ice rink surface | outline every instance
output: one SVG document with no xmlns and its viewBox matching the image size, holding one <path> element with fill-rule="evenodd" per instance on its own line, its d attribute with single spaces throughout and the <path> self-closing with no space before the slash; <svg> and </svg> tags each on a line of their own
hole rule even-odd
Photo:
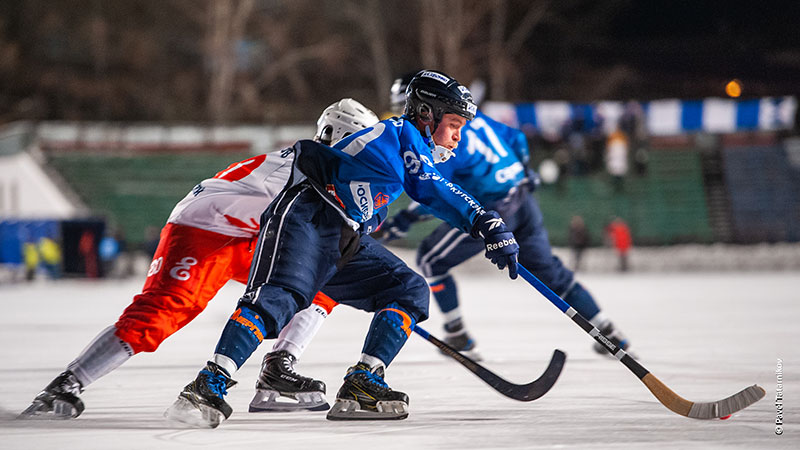
<svg viewBox="0 0 800 450">
<path fill-rule="evenodd" d="M 268 340 L 234 377 L 239 383 L 226 397 L 235 410 L 230 419 L 213 430 L 176 429 L 161 415 L 212 354 L 220 331 L 244 288 L 236 283 L 229 283 L 194 322 L 167 340 L 156 353 L 140 355 L 89 387 L 82 396 L 87 410 L 74 421 L 22 421 L 14 419 L 38 392 L 68 364 L 100 330 L 113 323 L 143 283 L 142 277 L 126 280 L 40 282 L 0 286 L 0 339 L 3 355 L 0 371 L 0 449 L 341 449 L 352 448 L 389 449 L 602 449 L 621 448 L 644 449 L 704 448 L 800 449 L 800 276 L 795 272 L 655 273 L 597 273 L 578 276 L 610 317 L 629 337 L 639 362 L 678 394 L 692 401 L 717 401 L 757 382 L 768 392 L 765 398 L 727 420 L 699 421 L 676 415 L 661 405 L 632 373 L 616 360 L 597 356 L 591 349 L 592 339 L 520 278 L 512 282 L 484 261 L 473 261 L 456 271 L 467 325 L 479 342 L 485 366 L 510 381 L 523 384 L 539 377 L 555 347 L 569 354 L 562 376 L 548 395 L 527 404 L 502 397 L 457 363 L 444 357 L 429 343 L 414 334 L 387 373 L 388 384 L 409 394 L 411 414 L 407 420 L 383 422 L 329 422 L 323 413 L 247 413 L 262 355 L 272 346 Z M 326 381 L 331 403 L 347 367 L 357 360 L 371 315 L 342 306 L 335 310 L 296 368 L 302 373 Z M 784 389 L 784 434 L 776 435 L 776 391 Z M 422 324 L 432 335 L 441 336 L 441 315 L 433 304 L 430 319 Z"/>
</svg>

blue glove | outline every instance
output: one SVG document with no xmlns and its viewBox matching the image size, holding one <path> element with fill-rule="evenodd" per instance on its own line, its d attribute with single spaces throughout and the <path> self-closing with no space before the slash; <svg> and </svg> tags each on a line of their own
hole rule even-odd
<svg viewBox="0 0 800 450">
<path fill-rule="evenodd" d="M 485 256 L 501 270 L 508 266 L 509 270 L 509 275 L 511 279 L 516 279 L 517 275 L 517 256 L 519 252 L 519 246 L 512 232 L 506 226 L 503 220 L 497 212 L 491 210 L 478 217 L 473 227 L 473 236 L 483 238 L 486 250 Z"/>
<path fill-rule="evenodd" d="M 402 210 L 385 221 L 381 227 L 383 233 L 379 239 L 383 242 L 388 242 L 397 239 L 405 238 L 406 237 L 411 225 L 420 219 L 419 214 L 408 210 Z"/>
<path fill-rule="evenodd" d="M 388 208 L 382 208 L 377 210 L 369 220 L 361 224 L 361 231 L 367 234 L 375 232 L 381 227 L 385 220 L 388 213 Z"/>
</svg>

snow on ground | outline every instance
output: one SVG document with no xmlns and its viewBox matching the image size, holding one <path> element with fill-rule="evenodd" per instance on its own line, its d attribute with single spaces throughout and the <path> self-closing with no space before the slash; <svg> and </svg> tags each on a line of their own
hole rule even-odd
<svg viewBox="0 0 800 450">
<path fill-rule="evenodd" d="M 800 402 L 798 397 L 800 354 L 800 277 L 796 272 L 592 273 L 578 277 L 633 343 L 632 351 L 643 365 L 677 393 L 692 401 L 716 401 L 755 383 L 767 390 L 767 397 L 728 420 L 699 421 L 676 415 L 658 403 L 642 383 L 619 362 L 593 354 L 590 338 L 523 280 L 511 281 L 483 261 L 473 260 L 457 271 L 467 324 L 478 340 L 486 367 L 512 382 L 523 383 L 538 378 L 556 347 L 569 354 L 561 378 L 547 395 L 529 404 L 504 398 L 458 364 L 439 354 L 434 346 L 414 335 L 387 372 L 387 383 L 410 396 L 411 415 L 406 421 L 330 423 L 322 413 L 253 414 L 246 412 L 262 355 L 270 348 L 267 341 L 234 377 L 240 382 L 227 396 L 235 411 L 231 418 L 215 430 L 178 429 L 164 420 L 161 415 L 211 355 L 220 332 L 243 288 L 234 282 L 226 286 L 198 319 L 169 339 L 155 353 L 137 355 L 124 366 L 89 387 L 82 397 L 88 408 L 78 420 L 49 422 L 14 420 L 36 393 L 64 368 L 100 330 L 113 323 L 142 284 L 143 279 L 91 281 L 86 280 L 0 285 L 0 334 L 4 363 L 0 368 L 0 449 L 176 449 L 191 448 L 338 449 L 351 447 L 444 449 L 635 448 L 718 448 L 763 449 L 800 448 Z M 300 372 L 326 381 L 331 403 L 346 368 L 357 360 L 370 315 L 341 306 L 335 310 L 298 365 Z M 784 435 L 775 435 L 776 390 L 784 388 Z M 441 315 L 432 304 L 431 318 L 421 325 L 441 337 Z M 777 385 L 778 360 L 782 360 L 782 386 Z"/>
</svg>

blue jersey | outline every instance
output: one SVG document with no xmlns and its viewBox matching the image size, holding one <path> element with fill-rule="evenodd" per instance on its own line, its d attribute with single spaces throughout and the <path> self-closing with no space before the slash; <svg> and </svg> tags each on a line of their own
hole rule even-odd
<svg viewBox="0 0 800 450">
<path fill-rule="evenodd" d="M 300 141 L 301 152 L 298 157 L 298 166 L 303 174 L 336 197 L 346 217 L 358 223 L 363 223 L 400 196 L 404 191 L 414 200 L 423 205 L 436 216 L 466 233 L 470 233 L 476 218 L 484 213 L 482 205 L 460 187 L 444 178 L 433 164 L 429 140 L 423 137 L 414 125 L 403 118 L 390 118 L 341 140 L 332 148 L 310 141 Z"/>
<path fill-rule="evenodd" d="M 527 176 L 525 168 L 529 158 L 529 152 L 525 135 L 519 130 L 496 121 L 479 111 L 476 115 L 461 131 L 461 139 L 453 157 L 443 163 L 437 164 L 437 168 L 444 177 L 456 182 L 483 204 L 487 204 L 505 197 L 511 189 L 520 184 Z"/>
</svg>

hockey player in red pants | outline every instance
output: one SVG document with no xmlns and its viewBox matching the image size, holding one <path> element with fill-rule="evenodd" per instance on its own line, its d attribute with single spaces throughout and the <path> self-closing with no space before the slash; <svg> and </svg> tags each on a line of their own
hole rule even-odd
<svg viewBox="0 0 800 450">
<path fill-rule="evenodd" d="M 260 155 L 233 164 L 213 177 L 200 183 L 176 205 L 161 233 L 159 245 L 149 269 L 142 292 L 136 295 L 115 324 L 101 331 L 74 361 L 40 393 L 22 414 L 21 418 L 66 419 L 78 417 L 85 408 L 79 395 L 88 385 L 117 368 L 138 352 L 154 352 L 164 340 L 194 319 L 229 279 L 247 283 L 261 213 L 286 183 L 291 171 L 293 152 L 275 152 Z M 288 339 L 278 339 L 274 349 L 265 357 L 252 410 L 287 409 L 328 409 L 324 398 L 325 386 L 321 381 L 299 376 L 281 377 L 287 373 L 294 376 L 292 365 L 303 349 L 294 344 L 290 335 Z M 378 122 L 377 115 L 353 99 L 344 99 L 327 108 L 319 118 L 316 141 L 330 144 Z M 336 303 L 319 292 L 310 307 L 298 313 L 290 323 L 295 331 L 305 333 L 317 323 L 304 317 L 329 313 Z M 294 398 L 298 403 L 279 404 L 274 401 L 281 395 Z"/>
</svg>

